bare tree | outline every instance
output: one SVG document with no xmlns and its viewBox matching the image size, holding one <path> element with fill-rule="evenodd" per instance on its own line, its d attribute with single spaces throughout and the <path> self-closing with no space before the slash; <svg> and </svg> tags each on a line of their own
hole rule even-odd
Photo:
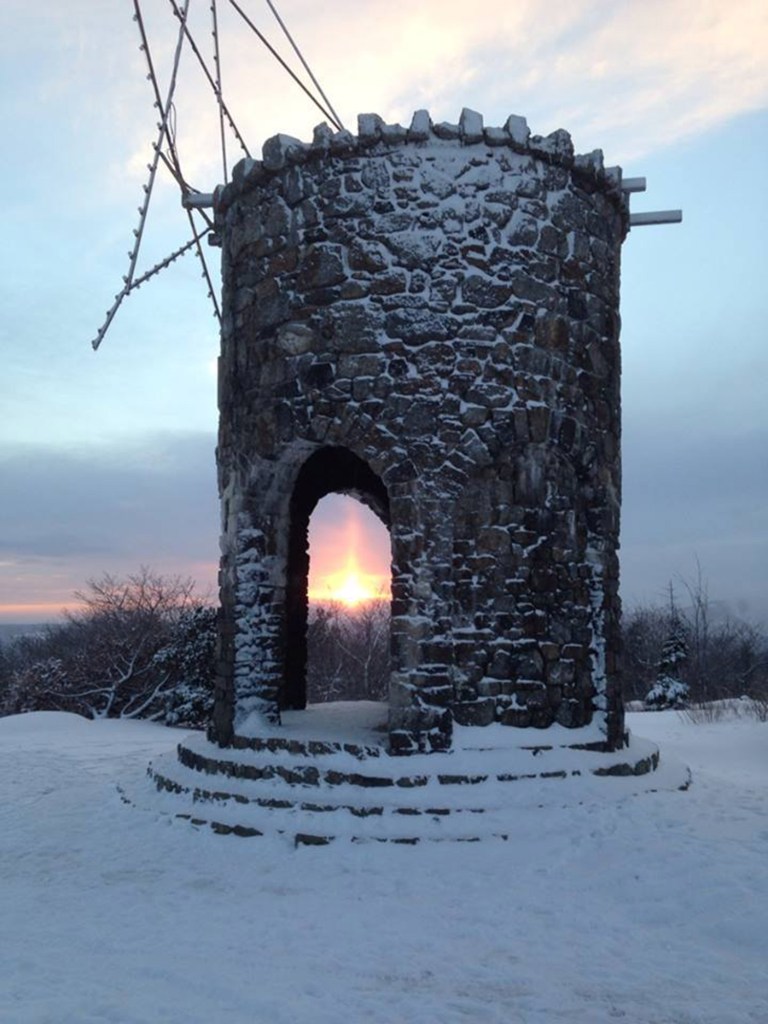
<svg viewBox="0 0 768 1024">
<path fill-rule="evenodd" d="M 388 693 L 390 665 L 389 655 L 390 611 L 389 602 L 382 600 L 371 600 L 351 610 L 337 602 L 325 602 L 313 606 L 307 634 L 308 648 L 307 678 L 310 703 L 334 700 L 385 700 Z"/>
<path fill-rule="evenodd" d="M 314 604 L 311 608 L 307 631 L 307 695 L 310 703 L 320 703 L 344 699 L 348 688 L 347 669 L 339 635 L 338 606 L 333 603 L 328 602 Z"/>
<path fill-rule="evenodd" d="M 164 704 L 162 699 L 171 687 L 171 673 L 156 665 L 155 658 L 159 650 L 168 643 L 181 614 L 193 604 L 194 582 L 180 577 L 163 577 L 142 566 L 139 572 L 122 579 L 107 574 L 89 581 L 86 590 L 75 593 L 82 609 L 67 615 L 77 655 L 69 665 L 68 697 L 91 717 L 162 717 Z"/>
<path fill-rule="evenodd" d="M 624 667 L 623 665 L 624 695 L 627 701 L 643 701 L 653 684 L 655 679 L 667 626 L 665 609 L 656 607 L 640 606 L 625 612 L 622 625 Z"/>
</svg>

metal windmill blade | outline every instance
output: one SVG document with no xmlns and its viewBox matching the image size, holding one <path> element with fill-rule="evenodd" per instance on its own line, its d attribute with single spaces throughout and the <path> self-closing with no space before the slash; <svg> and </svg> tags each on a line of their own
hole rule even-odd
<svg viewBox="0 0 768 1024">
<path fill-rule="evenodd" d="M 177 148 L 174 98 L 177 91 L 180 64 L 184 47 L 189 48 L 210 88 L 217 106 L 223 182 L 228 180 L 227 133 L 231 134 L 246 157 L 251 154 L 224 99 L 222 85 L 222 67 L 217 0 L 207 0 L 211 17 L 212 67 L 208 64 L 189 27 L 190 0 L 169 0 L 169 12 L 179 23 L 169 79 L 164 94 L 161 89 L 139 0 L 133 0 L 133 19 L 137 26 L 140 39 L 139 48 L 144 55 L 153 94 L 153 105 L 158 115 L 156 140 L 152 143 L 152 157 L 147 166 L 148 175 L 138 209 L 139 217 L 128 258 L 128 266 L 122 286 L 92 342 L 93 349 L 98 349 L 125 298 L 190 250 L 194 251 L 201 265 L 203 277 L 215 316 L 220 323 L 221 317 L 219 303 L 202 244 L 204 239 L 211 236 L 214 222 L 207 211 L 213 206 L 213 195 L 193 188 L 186 180 Z M 178 188 L 191 233 L 190 239 L 140 274 L 136 272 L 155 184 L 161 164 L 171 176 Z M 239 17 L 308 97 L 338 129 L 343 126 L 271 0 L 265 1 L 310 79 L 311 86 L 307 85 L 279 54 L 236 0 L 225 0 Z"/>
</svg>

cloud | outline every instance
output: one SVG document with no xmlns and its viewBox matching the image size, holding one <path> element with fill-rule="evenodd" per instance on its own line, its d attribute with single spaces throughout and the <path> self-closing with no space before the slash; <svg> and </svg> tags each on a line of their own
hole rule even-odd
<svg viewBox="0 0 768 1024">
<path fill-rule="evenodd" d="M 646 421 L 633 423 L 625 433 L 623 459 L 624 473 L 622 524 L 622 594 L 628 603 L 657 600 L 669 579 L 694 577 L 698 560 L 713 598 L 724 601 L 735 612 L 768 621 L 768 595 L 764 584 L 768 576 L 768 521 L 765 516 L 768 499 L 768 433 L 761 431 L 727 436 L 685 431 L 678 426 L 674 431 L 661 431 Z"/>
<path fill-rule="evenodd" d="M 0 605 L 66 603 L 87 578 L 109 572 L 124 574 L 146 564 L 160 572 L 196 576 L 203 589 L 213 589 L 218 558 L 218 513 L 213 436 L 207 434 L 161 435 L 141 438 L 129 444 L 113 443 L 70 452 L 32 445 L 7 450 L 0 458 L 4 500 L 0 504 Z"/>
<path fill-rule="evenodd" d="M 205 591 L 215 592 L 219 530 L 213 435 L 202 433 L 186 435 L 152 435 L 128 444 L 111 443 L 71 452 L 31 446 L 7 450 L 0 458 L 4 497 L 0 506 L 0 616 L 10 622 L 15 614 L 2 608 L 28 605 L 65 606 L 87 579 L 108 571 L 125 575 L 145 563 L 160 572 L 193 576 Z M 766 462 L 768 435 L 761 433 L 710 436 L 696 431 L 664 431 L 646 419 L 632 419 L 625 432 L 622 544 L 622 591 L 626 602 L 657 601 L 669 579 L 694 576 L 699 559 L 713 599 L 725 601 L 733 613 L 768 620 L 765 580 L 768 576 L 768 476 Z M 335 542 L 348 528 L 344 506 L 330 500 L 317 510 L 316 543 Z M 371 554 L 381 539 L 363 522 L 359 541 L 367 571 L 380 571 Z M 387 567 L 386 534 L 380 563 Z"/>
<path fill-rule="evenodd" d="M 533 131 L 546 132 L 562 126 L 572 131 L 581 149 L 601 145 L 615 158 L 627 159 L 706 131 L 733 116 L 768 105 L 768 7 L 760 0 L 730 4 L 717 0 L 649 0 L 643 3 L 617 3 L 604 0 L 579 0 L 567 5 L 490 0 L 475 17 L 462 0 L 431 0 L 417 4 L 404 0 L 335 3 L 332 16 L 319 5 L 298 4 L 286 13 L 300 40 L 305 39 L 316 71 L 353 129 L 356 112 L 372 109 L 407 122 L 414 107 L 426 105 L 437 119 L 456 120 L 462 105 L 475 106 L 493 123 L 500 123 L 510 111 L 528 115 Z M 267 62 L 254 63 L 252 51 L 248 65 L 235 62 L 229 73 L 229 91 L 236 111 L 274 71 Z M 300 110 L 304 124 L 310 111 L 286 81 L 281 100 L 271 105 L 271 130 L 294 131 Z M 259 138 L 255 125 L 248 138 Z"/>
<path fill-rule="evenodd" d="M 455 120 L 462 106 L 474 106 L 496 124 L 512 111 L 529 116 L 534 132 L 567 127 L 581 149 L 604 146 L 612 159 L 630 159 L 708 130 L 737 115 L 768 105 L 768 8 L 762 0 L 652 0 L 618 3 L 613 0 L 575 0 L 568 4 L 543 5 L 535 0 L 490 0 L 475 12 L 460 0 L 338 0 L 332 5 L 296 0 L 281 4 L 281 13 L 324 88 L 350 128 L 358 112 L 371 110 L 407 122 L 414 108 L 427 105 L 437 119 Z M 62 5 L 52 0 L 40 0 L 34 11 L 36 50 L 27 54 L 8 53 L 8 61 L 46 61 L 39 79 L 36 118 L 43 118 L 75 96 L 80 149 L 120 172 L 104 175 L 103 189 L 125 188 L 126 170 L 133 187 L 145 177 L 156 118 L 137 31 L 123 11 L 81 0 Z M 308 139 L 312 126 L 323 118 L 228 5 L 221 5 L 220 21 L 224 95 L 250 147 L 257 152 L 264 138 L 281 130 Z M 187 179 L 211 185 L 220 178 L 218 125 L 213 94 L 189 49 L 182 60 L 176 104 L 179 143 Z M 169 78 L 178 25 L 168 5 L 144 5 L 145 22 L 163 97 Z M 297 59 L 265 6 L 253 5 L 247 12 L 275 47 L 298 69 Z M 211 67 L 209 10 L 193 6 L 191 28 Z M 12 20 L 32 17 L 20 3 L 12 8 Z M 104 148 L 104 137 L 114 134 L 115 145 Z M 242 155 L 231 139 L 230 156 Z"/>
<path fill-rule="evenodd" d="M 9 451 L 1 461 L 4 497 L 0 512 L 0 545 L 32 555 L 123 554 L 151 529 L 167 549 L 176 550 L 205 522 L 216 507 L 214 439 L 206 434 L 181 437 L 170 435 L 140 439 L 122 445 L 113 443 L 72 452 L 25 446 Z"/>
</svg>

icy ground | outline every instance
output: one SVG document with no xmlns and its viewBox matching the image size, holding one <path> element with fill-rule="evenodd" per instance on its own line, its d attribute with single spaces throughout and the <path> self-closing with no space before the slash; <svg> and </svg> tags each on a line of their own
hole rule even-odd
<svg viewBox="0 0 768 1024">
<path fill-rule="evenodd" d="M 768 725 L 742 719 L 693 726 L 673 712 L 629 716 L 632 731 L 660 743 L 663 757 L 685 760 L 695 773 L 692 789 L 599 800 L 591 789 L 583 803 L 518 809 L 510 842 L 405 846 L 340 844 L 295 849 L 282 839 L 221 837 L 121 804 L 115 783 L 140 776 L 148 759 L 174 747 L 179 733 L 143 722 L 89 722 L 64 714 L 44 713 L 0 719 L 0 1022 L 12 1024 L 480 1024 L 603 1024 L 764 1024 L 768 1019 Z"/>
</svg>

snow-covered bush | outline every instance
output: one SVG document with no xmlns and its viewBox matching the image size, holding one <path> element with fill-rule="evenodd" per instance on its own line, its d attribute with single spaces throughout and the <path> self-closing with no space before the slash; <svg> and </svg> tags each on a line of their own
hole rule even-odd
<svg viewBox="0 0 768 1024">
<path fill-rule="evenodd" d="M 645 697 L 645 704 L 647 708 L 658 710 L 669 708 L 680 708 L 685 706 L 689 697 L 689 686 L 681 679 L 681 672 L 688 659 L 688 648 L 685 628 L 671 600 L 669 622 L 669 633 L 662 647 L 656 681 Z"/>
<path fill-rule="evenodd" d="M 180 617 L 169 643 L 155 654 L 154 663 L 159 672 L 167 674 L 174 682 L 168 693 L 164 718 L 165 724 L 201 728 L 207 724 L 213 708 L 213 700 L 217 627 L 217 610 L 209 606 L 199 605 L 188 610 Z"/>
<path fill-rule="evenodd" d="M 656 710 L 662 710 L 670 708 L 684 708 L 687 704 L 689 697 L 689 686 L 678 678 L 664 675 L 659 677 L 654 685 L 646 695 L 644 703 L 646 708 Z"/>
<path fill-rule="evenodd" d="M 56 657 L 49 657 L 41 660 L 36 660 L 13 672 L 8 679 L 7 687 L 3 695 L 2 714 L 15 714 L 43 710 L 69 710 L 66 699 L 67 682 L 66 669 L 62 660 Z"/>
</svg>

